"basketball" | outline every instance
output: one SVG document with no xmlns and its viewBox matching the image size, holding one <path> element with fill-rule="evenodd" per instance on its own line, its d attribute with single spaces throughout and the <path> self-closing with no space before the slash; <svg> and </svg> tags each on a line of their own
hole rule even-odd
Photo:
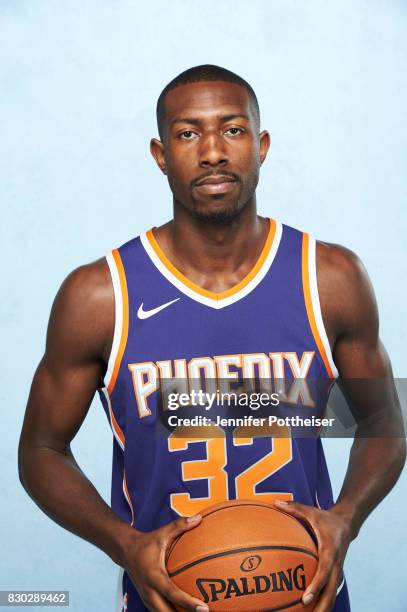
<svg viewBox="0 0 407 612">
<path fill-rule="evenodd" d="M 212 611 L 239 611 L 252 612 L 286 610 L 295 611 L 306 610 L 310 612 L 314 608 L 313 601 L 308 607 L 303 605 L 301 598 L 315 573 L 318 561 L 317 548 L 310 535 L 298 520 L 273 506 L 257 501 L 227 501 L 210 507 L 201 512 L 203 519 L 197 527 L 184 533 L 173 542 L 167 553 L 167 570 L 172 580 L 184 591 L 203 600 Z"/>
</svg>

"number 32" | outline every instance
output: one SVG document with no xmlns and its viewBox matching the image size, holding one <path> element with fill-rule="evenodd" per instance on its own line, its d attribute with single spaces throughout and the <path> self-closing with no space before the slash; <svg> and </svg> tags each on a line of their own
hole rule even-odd
<svg viewBox="0 0 407 612">
<path fill-rule="evenodd" d="M 211 437 L 188 437 L 188 428 L 178 428 L 169 436 L 168 445 L 170 452 L 177 452 L 188 449 L 189 444 L 200 442 L 206 442 L 206 459 L 182 462 L 182 477 L 185 482 L 198 479 L 207 479 L 209 496 L 202 498 L 191 498 L 189 493 L 174 493 L 170 495 L 171 508 L 181 516 L 190 516 L 200 512 L 206 507 L 229 499 L 228 488 L 228 478 L 225 469 L 227 458 L 226 435 L 222 428 L 214 424 L 211 425 L 213 433 Z M 289 430 L 287 437 L 271 437 L 270 432 L 266 430 L 260 434 L 256 433 L 256 437 L 269 437 L 272 448 L 265 456 L 236 476 L 235 480 L 236 494 L 236 499 L 253 499 L 269 503 L 277 499 L 292 500 L 294 496 L 289 492 L 257 493 L 255 486 L 282 468 L 292 460 L 292 445 Z M 233 431 L 233 442 L 234 446 L 250 445 L 254 443 L 254 432 L 249 428 L 240 427 Z M 202 428 L 207 432 L 209 427 Z"/>
</svg>

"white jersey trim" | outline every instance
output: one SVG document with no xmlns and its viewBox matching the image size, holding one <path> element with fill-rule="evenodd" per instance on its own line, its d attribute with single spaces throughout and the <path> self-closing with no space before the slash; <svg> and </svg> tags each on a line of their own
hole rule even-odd
<svg viewBox="0 0 407 612">
<path fill-rule="evenodd" d="M 310 291 L 312 304 L 315 320 L 318 330 L 330 367 L 335 378 L 339 377 L 339 373 L 334 362 L 328 338 L 322 316 L 317 280 L 316 257 L 316 239 L 310 236 L 309 235 L 308 259 Z"/>
<path fill-rule="evenodd" d="M 123 612 L 124 603 L 123 584 L 123 578 L 124 570 L 125 569 L 121 568 L 119 570 L 117 583 L 116 596 L 116 604 L 115 608 L 116 612 Z"/>
<path fill-rule="evenodd" d="M 258 285 L 268 272 L 276 255 L 281 239 L 283 230 L 281 222 L 276 221 L 276 228 L 273 242 L 269 252 L 262 266 L 253 279 L 243 288 L 230 296 L 220 299 L 212 298 L 202 295 L 190 288 L 174 275 L 161 261 L 148 240 L 147 233 L 142 234 L 140 237 L 142 244 L 152 262 L 163 276 L 180 291 L 192 299 L 205 305 L 215 309 L 220 309 L 230 305 L 238 301 L 247 295 Z"/>
<path fill-rule="evenodd" d="M 345 577 L 343 577 L 342 581 L 338 587 L 336 593 L 336 595 L 338 595 L 342 589 L 344 585 L 345 581 Z"/>
<path fill-rule="evenodd" d="M 111 252 L 106 255 L 106 259 L 109 267 L 114 291 L 115 309 L 115 320 L 113 340 L 107 368 L 103 382 L 106 388 L 108 388 L 112 377 L 115 364 L 119 349 L 122 332 L 123 322 L 123 301 L 119 273 L 112 252 Z"/>
</svg>

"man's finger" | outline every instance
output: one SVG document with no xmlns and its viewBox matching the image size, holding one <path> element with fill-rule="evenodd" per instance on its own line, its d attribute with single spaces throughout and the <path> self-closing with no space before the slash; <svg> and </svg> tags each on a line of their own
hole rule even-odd
<svg viewBox="0 0 407 612">
<path fill-rule="evenodd" d="M 285 512 L 286 512 L 297 518 L 303 519 L 309 522 L 314 512 L 315 508 L 296 502 L 286 502 L 282 500 L 274 500 L 274 505 Z"/>
<path fill-rule="evenodd" d="M 317 570 L 310 584 L 304 593 L 302 598 L 304 605 L 309 605 L 311 601 L 315 601 L 318 596 L 329 580 L 333 564 L 332 555 L 326 551 L 321 540 L 321 535 L 315 521 L 315 508 L 294 502 L 285 503 L 278 500 L 275 503 L 276 505 L 296 518 L 304 520 L 309 524 L 317 539 L 319 556 Z"/>
<path fill-rule="evenodd" d="M 202 519 L 201 515 L 198 514 L 191 517 L 182 517 L 172 522 L 167 525 L 168 534 L 170 538 L 175 538 L 180 535 L 184 532 L 191 529 L 195 527 L 200 523 Z"/>
<path fill-rule="evenodd" d="M 332 570 L 332 561 L 330 556 L 325 553 L 320 553 L 317 570 L 310 584 L 305 591 L 302 597 L 304 605 L 308 605 L 311 601 L 315 601 L 318 596 L 327 583 L 329 582 Z"/>
<path fill-rule="evenodd" d="M 336 600 L 336 596 L 337 590 L 342 572 L 340 567 L 335 567 L 332 572 L 326 585 L 322 592 L 315 608 L 313 612 L 330 612 L 333 608 Z"/>
<path fill-rule="evenodd" d="M 160 577 L 155 583 L 155 585 L 159 592 L 161 594 L 170 602 L 179 606 L 187 610 L 199 612 L 209 612 L 209 608 L 203 601 L 193 597 L 183 591 L 163 572 Z"/>
</svg>

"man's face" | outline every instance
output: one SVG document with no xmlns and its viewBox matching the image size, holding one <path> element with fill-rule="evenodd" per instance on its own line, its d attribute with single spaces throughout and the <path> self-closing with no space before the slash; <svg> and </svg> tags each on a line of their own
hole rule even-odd
<svg viewBox="0 0 407 612">
<path fill-rule="evenodd" d="M 255 112 L 251 105 L 249 95 L 245 88 L 234 83 L 219 81 L 204 81 L 180 86 L 169 92 L 165 100 L 165 114 L 163 142 L 152 139 L 151 150 L 158 164 L 166 173 L 175 200 L 201 219 L 224 221 L 235 217 L 244 207 L 253 195 L 258 182 L 260 165 L 266 155 L 269 145 L 268 132 L 259 133 Z"/>
</svg>

